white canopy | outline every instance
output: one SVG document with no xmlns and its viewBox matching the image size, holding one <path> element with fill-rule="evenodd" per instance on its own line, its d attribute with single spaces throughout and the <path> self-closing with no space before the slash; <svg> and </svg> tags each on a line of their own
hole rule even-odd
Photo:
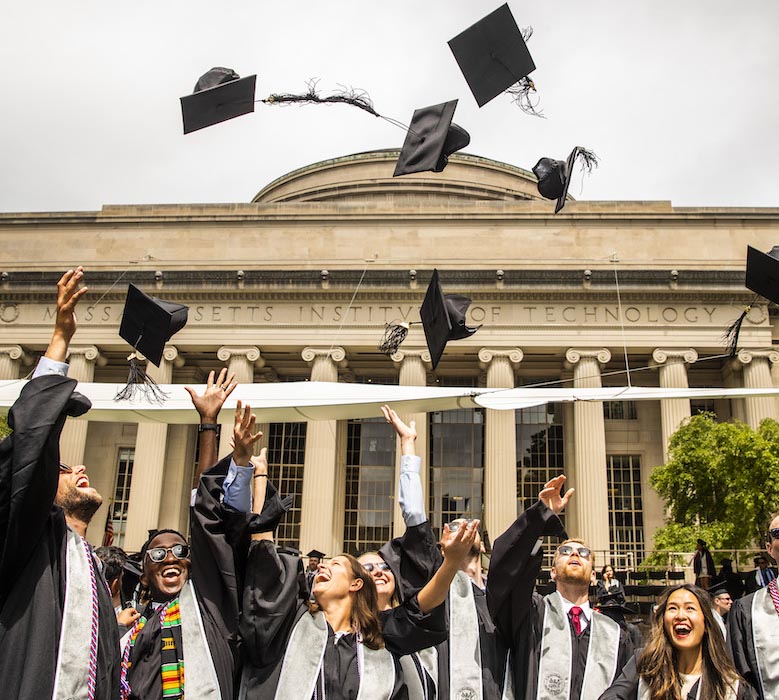
<svg viewBox="0 0 779 700">
<path fill-rule="evenodd" d="M 275 422 L 361 418 L 381 416 L 380 407 L 387 403 L 401 413 L 422 412 L 481 407 L 502 410 L 513 410 L 556 402 L 597 401 L 657 400 L 674 398 L 703 399 L 779 396 L 778 388 L 745 389 L 700 388 L 612 387 L 585 389 L 538 387 L 521 387 L 513 389 L 448 388 L 346 383 L 307 382 L 283 382 L 239 385 L 223 408 L 223 416 L 233 412 L 238 399 L 250 405 L 259 422 Z M 145 400 L 115 401 L 114 396 L 123 386 L 119 384 L 80 383 L 77 389 L 92 401 L 93 407 L 82 419 L 104 422 L 153 422 L 169 424 L 196 424 L 199 419 L 183 384 L 159 385 L 168 396 L 161 404 Z M 0 414 L 6 414 L 25 384 L 25 380 L 0 381 Z M 194 390 L 203 393 L 204 385 L 194 385 Z"/>
</svg>

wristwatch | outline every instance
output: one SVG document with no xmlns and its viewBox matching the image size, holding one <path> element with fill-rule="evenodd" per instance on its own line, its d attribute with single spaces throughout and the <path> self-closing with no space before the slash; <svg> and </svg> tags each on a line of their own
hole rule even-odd
<svg viewBox="0 0 779 700">
<path fill-rule="evenodd" d="M 203 424 L 198 425 L 198 432 L 199 434 L 206 431 L 212 431 L 217 432 L 220 426 L 217 424 L 201 423 Z"/>
</svg>

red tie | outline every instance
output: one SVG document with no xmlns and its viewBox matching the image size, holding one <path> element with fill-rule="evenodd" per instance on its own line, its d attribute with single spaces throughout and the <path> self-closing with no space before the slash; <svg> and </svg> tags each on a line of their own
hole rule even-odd
<svg viewBox="0 0 779 700">
<path fill-rule="evenodd" d="M 582 608 L 578 606 L 574 606 L 570 608 L 569 614 L 576 634 L 578 637 L 581 633 L 581 626 L 580 617 L 582 612 Z"/>
</svg>

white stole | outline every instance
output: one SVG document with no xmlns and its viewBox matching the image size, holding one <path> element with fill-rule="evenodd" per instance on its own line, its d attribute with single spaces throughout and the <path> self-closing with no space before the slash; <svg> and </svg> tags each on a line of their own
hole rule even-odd
<svg viewBox="0 0 779 700">
<path fill-rule="evenodd" d="M 471 700 L 483 700 L 480 642 L 478 615 L 472 589 L 472 580 L 462 571 L 458 571 L 450 586 L 449 599 L 450 627 L 449 652 L 450 700 L 460 700 L 464 698 Z"/>
<path fill-rule="evenodd" d="M 571 634 L 561 595 L 557 591 L 545 597 L 545 608 L 541 646 L 541 656 L 538 678 L 537 700 L 557 700 L 570 697 L 570 685 L 573 659 Z M 620 629 L 618 624 L 604 615 L 593 612 L 590 622 L 589 642 L 585 669 L 580 696 L 580 700 L 596 700 L 610 686 L 616 674 L 619 653 Z"/>
<path fill-rule="evenodd" d="M 758 668 L 759 681 L 765 698 L 775 698 L 779 696 L 779 618 L 768 589 L 764 587 L 754 593 L 751 610 L 753 642 Z"/>
<path fill-rule="evenodd" d="M 93 592 L 87 549 L 80 535 L 68 528 L 66 536 L 66 574 L 65 595 L 57 661 L 54 681 L 53 700 L 86 700 L 88 696 L 87 685 L 88 681 L 90 646 L 92 639 L 92 624 Z"/>
<path fill-rule="evenodd" d="M 181 617 L 181 630 L 184 661 L 184 672 L 185 694 L 187 700 L 217 700 L 222 697 L 214 663 L 209 648 L 199 606 L 195 595 L 194 584 L 188 580 L 179 594 L 179 606 Z"/>
</svg>

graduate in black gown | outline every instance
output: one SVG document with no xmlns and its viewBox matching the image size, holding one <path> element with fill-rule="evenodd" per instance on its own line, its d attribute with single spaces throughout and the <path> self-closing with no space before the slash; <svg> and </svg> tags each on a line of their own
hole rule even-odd
<svg viewBox="0 0 779 700">
<path fill-rule="evenodd" d="M 696 586 L 683 584 L 668 589 L 662 594 L 653 613 L 649 638 L 645 648 L 627 663 L 622 673 L 609 689 L 601 695 L 600 700 L 755 700 L 754 690 L 740 679 L 731 659 L 719 627 L 715 620 L 710 598 L 706 592 Z"/>
<path fill-rule="evenodd" d="M 9 412 L 9 424 L 14 432 L 0 444 L 0 692 L 3 698 L 38 698 L 67 697 L 112 700 L 119 696 L 119 648 L 115 612 L 98 563 L 84 539 L 88 525 L 103 499 L 90 485 L 85 467 L 60 464 L 59 438 L 67 416 L 78 416 L 89 410 L 90 402 L 74 392 L 76 381 L 67 378 L 66 352 L 76 329 L 75 308 L 87 288 L 77 289 L 83 278 L 83 268 L 68 271 L 58 282 L 57 313 L 53 338 L 31 379 Z"/>
<path fill-rule="evenodd" d="M 386 648 L 381 632 L 376 589 L 372 575 L 353 557 L 344 553 L 320 564 L 312 589 L 313 601 L 300 600 L 298 580 L 302 569 L 301 557 L 276 548 L 272 534 L 253 532 L 246 567 L 240 626 L 244 661 L 239 697 L 254 700 L 308 700 L 312 698 L 334 700 L 356 700 L 357 696 L 379 700 L 405 700 L 408 696 L 397 657 Z M 256 421 L 250 408 L 237 403 L 233 459 L 237 466 L 250 471 L 254 487 L 251 509 L 255 512 L 269 489 L 266 451 L 264 447 L 257 458 L 252 457 L 253 446 L 262 434 L 254 432 Z M 225 491 L 225 500 L 233 502 L 236 496 Z"/>
<path fill-rule="evenodd" d="M 191 547 L 184 535 L 173 530 L 159 530 L 142 546 L 142 583 L 151 600 L 143 607 L 141 619 L 122 639 L 122 697 L 143 700 L 161 700 L 175 697 L 233 699 L 240 655 L 238 634 L 239 596 L 241 573 L 234 554 L 248 547 L 248 534 L 242 529 L 246 516 L 221 502 L 224 482 L 234 476 L 229 473 L 230 456 L 200 475 L 191 516 Z M 223 369 L 215 383 L 211 372 L 204 395 L 189 391 L 201 418 L 201 425 L 215 425 L 223 402 L 236 386 Z M 274 528 L 286 509 L 276 493 L 271 491 L 257 519 L 257 528 Z M 207 429 L 201 432 L 201 459 L 214 458 L 215 442 Z"/>
<path fill-rule="evenodd" d="M 571 488 L 563 497 L 560 491 L 566 479 L 562 474 L 546 483 L 537 503 L 525 511 L 494 543 L 487 586 L 487 600 L 492 617 L 511 650 L 517 696 L 532 700 L 551 698 L 566 700 L 596 697 L 611 684 L 631 655 L 632 645 L 626 632 L 615 622 L 590 608 L 588 593 L 595 556 L 582 540 L 566 540 L 556 550 L 552 573 L 558 589 L 544 598 L 533 591 L 541 565 L 540 538 L 547 535 L 562 536 L 565 531 L 558 516 L 574 492 Z"/>
<path fill-rule="evenodd" d="M 451 582 L 446 600 L 445 613 L 449 628 L 449 638 L 436 646 L 437 677 L 436 690 L 438 698 L 463 697 L 479 697 L 479 682 L 482 697 L 486 699 L 509 697 L 510 689 L 506 688 L 507 676 L 507 652 L 488 611 L 480 562 L 483 549 L 478 529 L 479 522 L 458 519 L 444 527 L 444 539 L 463 528 L 467 531 L 471 545 L 454 576 L 447 574 Z M 394 574 L 396 586 L 400 592 L 418 590 L 435 576 L 441 576 L 440 568 L 444 562 L 423 507 L 420 484 L 418 497 L 414 497 L 414 484 L 419 482 L 420 459 L 415 455 L 416 430 L 413 422 L 407 426 L 390 407 L 382 407 L 385 419 L 393 425 L 401 443 L 401 485 L 399 502 L 407 529 L 402 537 L 394 539 L 380 550 L 380 555 L 390 566 Z M 416 481 L 403 472 L 416 470 Z M 403 482 L 404 477 L 409 479 L 408 484 Z"/>
<path fill-rule="evenodd" d="M 779 591 L 776 577 L 767 585 L 744 597 L 734 601 L 727 620 L 728 632 L 728 639 L 737 671 L 757 690 L 759 700 L 772 700 L 779 697 Z M 779 514 L 769 521 L 766 548 L 767 554 L 775 559 L 779 558 Z"/>
</svg>

